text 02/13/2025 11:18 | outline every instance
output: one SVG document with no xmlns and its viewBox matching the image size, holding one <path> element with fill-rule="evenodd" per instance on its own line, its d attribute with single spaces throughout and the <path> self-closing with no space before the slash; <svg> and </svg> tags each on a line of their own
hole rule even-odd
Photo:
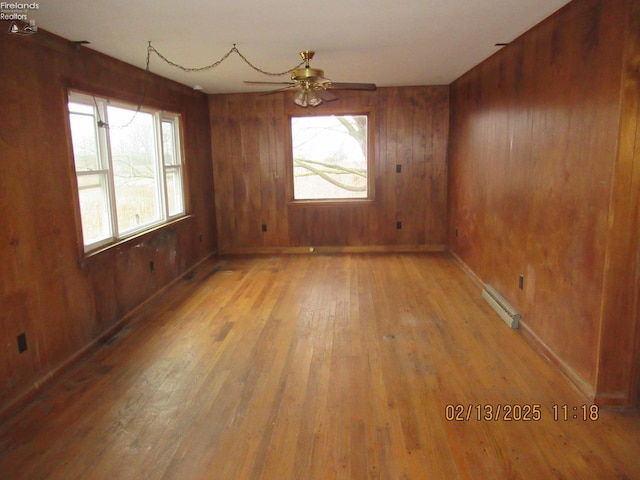
<svg viewBox="0 0 640 480">
<path fill-rule="evenodd" d="M 535 422 L 543 419 L 543 410 L 541 404 L 446 404 L 445 409 L 445 421 L 476 421 Z M 599 417 L 599 407 L 594 404 L 588 404 L 572 406 L 567 404 L 553 404 L 550 409 L 553 421 L 569 421 L 573 420 L 590 421 L 597 421 Z"/>
</svg>

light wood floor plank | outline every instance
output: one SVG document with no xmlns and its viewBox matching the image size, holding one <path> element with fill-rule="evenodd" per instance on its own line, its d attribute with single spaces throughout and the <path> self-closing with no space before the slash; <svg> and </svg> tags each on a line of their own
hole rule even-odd
<svg viewBox="0 0 640 480">
<path fill-rule="evenodd" d="M 640 479 L 640 415 L 600 410 L 597 422 L 570 418 L 586 401 L 553 366 L 531 349 L 517 331 L 509 330 L 483 300 L 476 288 L 447 253 L 419 254 L 355 254 L 217 258 L 145 308 L 122 331 L 48 389 L 21 412 L 0 425 L 0 478 L 23 479 L 355 479 L 604 479 Z M 540 405 L 540 422 L 477 418 L 478 410 L 505 405 Z M 567 421 L 553 419 L 553 404 L 579 408 Z M 448 405 L 461 405 L 462 421 L 447 421 Z"/>
</svg>

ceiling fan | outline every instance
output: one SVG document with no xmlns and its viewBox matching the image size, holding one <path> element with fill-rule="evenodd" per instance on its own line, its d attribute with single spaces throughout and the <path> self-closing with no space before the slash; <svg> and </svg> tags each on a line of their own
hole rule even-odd
<svg viewBox="0 0 640 480">
<path fill-rule="evenodd" d="M 372 83 L 354 83 L 334 82 L 324 77 L 324 71 L 320 69 L 310 67 L 310 60 L 313 58 L 315 51 L 306 50 L 299 52 L 304 62 L 304 67 L 296 68 L 291 71 L 291 82 L 273 82 L 245 81 L 246 84 L 279 85 L 285 85 L 287 86 L 268 92 L 264 94 L 269 94 L 289 90 L 299 90 L 294 99 L 295 103 L 302 107 L 310 106 L 314 107 L 320 104 L 324 101 L 332 101 L 337 99 L 338 97 L 328 90 L 346 89 L 351 90 L 376 90 L 376 85 Z"/>
</svg>

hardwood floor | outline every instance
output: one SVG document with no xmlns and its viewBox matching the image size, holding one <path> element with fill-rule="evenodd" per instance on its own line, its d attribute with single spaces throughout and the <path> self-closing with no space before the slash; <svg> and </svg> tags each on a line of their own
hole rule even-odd
<svg viewBox="0 0 640 480">
<path fill-rule="evenodd" d="M 246 258 L 224 258 L 205 265 L 136 315 L 119 334 L 58 381 L 20 413 L 0 425 L 0 478 L 13 479 L 362 479 L 640 479 L 640 416 L 580 408 L 586 403 L 553 366 L 530 349 L 518 332 L 510 330 L 483 301 L 478 290 L 447 254 L 318 254 Z M 567 405 L 568 421 L 553 419 L 553 405 Z M 497 406 L 510 404 L 512 421 Z M 581 420 L 583 412 L 595 419 Z"/>
</svg>

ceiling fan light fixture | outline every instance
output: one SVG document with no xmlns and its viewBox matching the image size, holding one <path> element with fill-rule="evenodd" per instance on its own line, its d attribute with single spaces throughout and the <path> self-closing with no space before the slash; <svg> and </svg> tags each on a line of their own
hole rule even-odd
<svg viewBox="0 0 640 480">
<path fill-rule="evenodd" d="M 306 86 L 296 94 L 294 98 L 294 103 L 301 107 L 305 108 L 309 106 L 314 107 L 319 105 L 324 101 L 319 94 L 312 89 Z"/>
<path fill-rule="evenodd" d="M 317 93 L 312 90 L 309 90 L 307 96 L 308 105 L 314 107 L 322 103 L 322 98 L 319 97 Z"/>
<path fill-rule="evenodd" d="M 298 106 L 303 107 L 307 107 L 308 105 L 307 91 L 305 90 L 300 90 L 296 95 L 294 99 L 294 101 Z"/>
</svg>

